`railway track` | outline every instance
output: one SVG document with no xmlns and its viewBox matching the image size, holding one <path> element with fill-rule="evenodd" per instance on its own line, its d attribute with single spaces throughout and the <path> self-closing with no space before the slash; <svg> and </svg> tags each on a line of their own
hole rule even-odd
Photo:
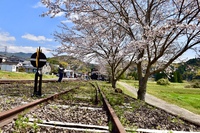
<svg viewBox="0 0 200 133">
<path fill-rule="evenodd" d="M 33 83 L 36 81 L 32 80 L 25 80 L 27 79 L 21 80 L 14 79 L 12 80 L 0 80 L 0 84 L 8 84 L 17 83 L 24 84 L 29 83 Z M 44 83 L 53 82 L 57 82 L 57 79 L 43 79 L 42 82 Z M 69 81 L 74 80 L 72 81 L 78 80 L 73 78 L 69 79 L 70 78 L 67 79 L 65 78 L 62 80 L 64 82 L 67 81 L 71 80 Z"/>
<path fill-rule="evenodd" d="M 33 86 L 32 82 L 23 82 L 17 81 L 7 84 L 1 84 L 0 89 L 0 102 L 4 100 L 4 103 L 0 105 L 0 131 L 8 133 L 13 132 L 63 132 L 81 133 L 84 132 L 111 132 L 115 133 L 134 132 L 168 132 L 185 131 L 200 131 L 200 127 L 183 121 L 176 117 L 169 114 L 166 115 L 164 111 L 152 107 L 120 93 L 114 93 L 112 89 L 108 89 L 107 85 L 101 85 L 101 88 L 96 84 L 88 82 L 76 81 L 67 81 L 60 83 L 54 82 L 57 80 L 45 82 L 43 85 L 43 92 L 44 96 L 40 97 L 31 97 L 31 93 L 33 90 Z M 22 101 L 23 103 L 17 104 L 15 102 L 13 108 L 1 108 L 5 106 L 14 101 Z M 161 125 L 165 119 L 171 124 Z M 159 130 L 155 127 L 159 127 L 165 130 Z M 148 116 L 153 113 L 153 118 Z M 143 112 L 145 112 L 147 118 L 145 118 Z M 146 127 L 148 128 L 137 128 L 140 127 Z M 169 131 L 165 129 L 170 128 Z M 158 119 L 162 117 L 162 120 Z M 136 111 L 136 113 L 132 112 Z"/>
<path fill-rule="evenodd" d="M 105 98 L 102 92 L 98 93 L 100 91 L 99 88 L 94 89 L 94 85 L 92 89 L 94 94 L 87 95 L 87 93 L 92 93 L 86 91 L 85 95 L 80 95 L 80 93 L 84 93 L 77 87 L 73 89 L 69 89 L 58 94 L 57 94 L 43 98 L 38 99 L 29 103 L 14 108 L 9 110 L 4 111 L 0 113 L 0 127 L 3 132 L 16 132 L 20 131 L 27 132 L 83 132 L 119 132 L 123 133 L 125 130 L 119 121 L 119 120 L 111 107 Z M 101 94 L 103 98 L 100 102 L 99 94 Z M 107 110 L 103 110 L 101 103 L 104 103 L 104 109 Z M 109 129 L 109 124 L 115 128 Z M 24 125 L 27 128 L 23 128 Z M 83 86 L 87 84 L 84 83 Z M 25 110 L 29 110 L 28 112 Z M 79 93 L 76 92 L 79 91 Z"/>
</svg>

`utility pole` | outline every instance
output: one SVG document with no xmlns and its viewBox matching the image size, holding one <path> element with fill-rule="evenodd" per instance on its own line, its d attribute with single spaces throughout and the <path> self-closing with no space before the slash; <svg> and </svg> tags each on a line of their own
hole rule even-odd
<svg viewBox="0 0 200 133">
<path fill-rule="evenodd" d="M 6 57 L 7 53 L 7 46 L 5 46 L 5 54 L 4 54 Z"/>
</svg>

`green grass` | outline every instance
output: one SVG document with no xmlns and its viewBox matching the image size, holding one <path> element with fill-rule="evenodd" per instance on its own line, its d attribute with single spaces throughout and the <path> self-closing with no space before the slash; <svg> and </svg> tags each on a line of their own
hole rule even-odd
<svg viewBox="0 0 200 133">
<path fill-rule="evenodd" d="M 156 82 L 151 82 L 153 81 L 147 83 L 147 93 L 151 94 L 170 103 L 174 104 L 198 114 L 200 114 L 200 88 L 186 88 L 183 86 L 189 85 L 189 83 L 188 82 L 182 83 L 170 83 L 172 84 L 165 86 L 159 85 L 158 86 Z M 124 80 L 122 81 L 125 82 L 132 86 L 139 88 L 138 87 L 138 81 Z"/>
<path fill-rule="evenodd" d="M 1 71 L 0 69 L 0 79 L 34 79 L 35 75 L 35 73 L 31 73 L 19 72 L 13 72 Z M 43 78 L 43 79 L 56 78 L 56 76 L 49 75 L 45 75 L 44 73 Z"/>
</svg>

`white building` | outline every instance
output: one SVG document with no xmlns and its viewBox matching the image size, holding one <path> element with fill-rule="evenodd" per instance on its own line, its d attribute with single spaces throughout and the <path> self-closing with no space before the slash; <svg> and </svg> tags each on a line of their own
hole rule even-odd
<svg viewBox="0 0 200 133">
<path fill-rule="evenodd" d="M 31 61 L 24 61 L 23 63 L 23 67 L 24 67 L 26 72 L 29 73 L 35 73 L 37 70 L 37 68 L 32 66 L 33 65 L 29 62 Z M 42 68 L 42 74 L 49 74 L 51 72 L 51 68 L 49 64 L 50 63 L 46 63 Z"/>
<path fill-rule="evenodd" d="M 70 78 L 74 78 L 74 71 L 72 70 L 66 70 L 65 68 L 64 73 L 64 77 Z"/>
<path fill-rule="evenodd" d="M 42 73 L 45 74 L 49 74 L 51 72 L 51 68 L 49 63 L 46 63 L 42 68 Z"/>
<path fill-rule="evenodd" d="M 14 63 L 8 62 L 10 63 L 2 63 L 1 66 L 1 70 L 5 71 L 16 72 L 17 70 L 17 64 L 19 63 Z"/>
</svg>

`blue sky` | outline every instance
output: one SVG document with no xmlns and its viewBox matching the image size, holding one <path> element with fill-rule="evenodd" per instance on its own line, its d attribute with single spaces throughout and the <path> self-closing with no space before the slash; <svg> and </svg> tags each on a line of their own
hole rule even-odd
<svg viewBox="0 0 200 133">
<path fill-rule="evenodd" d="M 11 0 L 13 1 L 7 0 L 0 0 L 0 51 L 5 51 L 5 47 L 7 47 L 7 52 L 19 52 L 32 53 L 36 52 L 36 49 L 40 46 L 43 52 L 48 57 L 52 56 L 48 49 L 52 50 L 61 45 L 59 43 L 55 41 L 53 34 L 54 32 L 59 30 L 58 25 L 60 25 L 61 20 L 62 21 L 66 21 L 66 20 L 63 16 L 63 14 L 60 14 L 54 18 L 46 17 L 41 17 L 40 15 L 47 10 L 40 2 L 40 0 Z"/>
<path fill-rule="evenodd" d="M 7 52 L 19 52 L 32 53 L 36 52 L 36 49 L 40 46 L 43 52 L 47 57 L 51 57 L 53 55 L 47 50 L 52 50 L 62 45 L 55 41 L 53 34 L 55 31 L 59 31 L 58 24 L 59 26 L 61 21 L 70 24 L 70 22 L 66 20 L 67 19 L 62 16 L 65 14 L 60 14 L 55 17 L 56 18 L 45 17 L 41 17 L 40 15 L 47 10 L 40 2 L 40 0 L 0 0 L 0 51 L 5 51 L 5 45 L 7 48 Z M 186 53 L 181 57 L 186 58 L 194 58 L 196 54 L 192 51 Z"/>
</svg>

